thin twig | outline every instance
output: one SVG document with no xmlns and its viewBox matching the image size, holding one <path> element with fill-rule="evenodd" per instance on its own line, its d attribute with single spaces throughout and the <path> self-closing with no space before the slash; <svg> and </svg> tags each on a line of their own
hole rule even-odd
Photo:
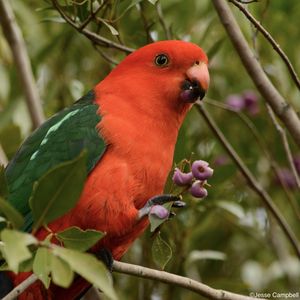
<svg viewBox="0 0 300 300">
<path fill-rule="evenodd" d="M 160 0 L 158 0 L 155 5 L 157 14 L 158 15 L 158 19 L 162 27 L 165 34 L 166 39 L 170 40 L 172 37 L 171 33 L 167 25 L 166 25 L 162 10 L 161 5 L 159 1 Z"/>
<path fill-rule="evenodd" d="M 241 11 L 251 23 L 255 26 L 257 30 L 263 34 L 263 35 L 268 41 L 272 46 L 274 50 L 278 53 L 287 67 L 290 74 L 292 78 L 299 90 L 300 90 L 300 80 L 293 66 L 288 57 L 268 31 L 261 25 L 259 21 L 255 19 L 255 18 L 242 4 L 235 0 L 230 0 L 228 1 L 232 3 L 241 10 Z"/>
<path fill-rule="evenodd" d="M 269 162 L 272 170 L 274 174 L 278 180 L 284 191 L 286 195 L 288 202 L 291 206 L 297 218 L 300 220 L 300 213 L 299 209 L 296 203 L 295 205 L 296 200 L 291 192 L 286 185 L 283 178 L 280 175 L 280 171 L 278 165 L 269 152 L 267 146 L 265 142 L 261 137 L 257 129 L 251 120 L 243 113 L 235 110 L 228 105 L 221 102 L 210 99 L 206 99 L 205 103 L 224 109 L 236 114 L 245 124 L 253 135 L 259 146 L 262 150 L 264 154 Z"/>
<path fill-rule="evenodd" d="M 8 163 L 8 159 L 1 144 L 0 145 L 0 165 L 3 165 L 5 167 Z"/>
<path fill-rule="evenodd" d="M 293 159 L 286 133 L 286 131 L 282 127 L 277 120 L 273 111 L 271 107 L 267 104 L 267 109 L 269 114 L 272 121 L 282 140 L 282 143 L 287 156 L 288 161 L 294 177 L 297 185 L 298 189 L 300 189 L 300 181 L 294 162 L 293 164 Z"/>
<path fill-rule="evenodd" d="M 259 62 L 260 59 L 257 47 L 257 38 L 259 31 L 257 28 L 252 28 L 254 27 L 250 25 L 253 32 L 252 36 L 253 48 L 254 52 L 256 56 L 256 58 Z M 261 18 L 260 18 L 259 22 L 262 26 L 262 23 L 265 17 L 268 10 L 269 5 L 270 1 L 269 3 L 270 0 L 266 0 L 266 1 L 265 5 L 261 14 Z"/>
<path fill-rule="evenodd" d="M 247 181 L 249 185 L 259 196 L 262 200 L 265 205 L 270 211 L 276 220 L 291 243 L 298 257 L 300 258 L 300 246 L 296 236 L 285 219 L 281 213 L 274 204 L 270 196 L 267 192 L 255 178 L 251 172 L 231 145 L 215 122 L 204 108 L 202 104 L 197 104 L 196 107 L 199 112 L 203 117 L 210 128 L 214 133 L 237 166 Z"/>
<path fill-rule="evenodd" d="M 75 29 L 79 32 L 86 36 L 88 38 L 94 43 L 101 45 L 99 46 L 114 48 L 122 51 L 128 54 L 134 51 L 134 49 L 120 44 L 112 41 L 100 35 L 90 31 L 85 28 L 81 29 L 79 24 L 78 26 L 68 15 L 66 15 L 59 5 L 56 0 L 51 0 L 53 5 L 57 10 L 63 19 Z"/>
<path fill-rule="evenodd" d="M 0 0 L 0 22 L 2 26 L 3 32 L 7 40 L 13 54 L 15 63 L 23 86 L 27 107 L 29 111 L 34 128 L 38 127 L 40 124 L 44 122 L 45 118 L 41 104 L 38 91 L 35 82 L 29 58 L 23 37 L 21 31 L 16 22 L 14 14 L 9 1 L 4 0 Z"/>
<path fill-rule="evenodd" d="M 241 295 L 226 291 L 214 289 L 209 286 L 189 278 L 162 271 L 152 269 L 144 267 L 137 265 L 130 264 L 117 261 L 114 261 L 113 266 L 113 271 L 120 273 L 127 274 L 143 278 L 147 278 L 166 283 L 179 286 L 195 292 L 209 299 L 238 300 L 249 300 L 254 298 L 246 296 Z M 255 298 L 256 299 L 262 299 L 260 298 Z"/>
<path fill-rule="evenodd" d="M 33 274 L 31 275 L 17 286 L 4 297 L 0 300 L 13 300 L 15 299 L 30 286 L 39 279 L 37 277 L 35 274 Z"/>
<path fill-rule="evenodd" d="M 144 29 L 146 33 L 147 39 L 147 43 L 151 43 L 153 42 L 153 38 L 152 38 L 150 30 L 154 23 L 149 24 L 147 19 L 146 17 L 145 10 L 145 6 L 144 2 L 139 2 L 141 3 L 137 4 L 139 8 L 141 19 L 143 23 Z"/>
<path fill-rule="evenodd" d="M 104 6 L 105 4 L 106 6 L 107 2 L 103 1 L 104 2 L 100 5 L 99 6 L 93 13 L 92 8 L 92 1 L 91 4 L 91 11 L 89 15 L 86 20 L 85 19 L 79 27 L 79 30 L 82 31 L 91 21 L 98 13 Z"/>
<path fill-rule="evenodd" d="M 99 45 L 95 45 L 94 43 L 94 47 L 97 52 L 110 64 L 114 66 L 118 65 L 119 62 L 118 62 L 112 58 L 103 51 L 100 49 Z"/>
<path fill-rule="evenodd" d="M 246 70 L 249 74 L 259 91 L 267 102 L 269 103 L 273 110 L 285 125 L 296 143 L 300 148 L 300 120 L 297 114 L 291 105 L 288 104 L 271 82 L 254 56 L 249 46 L 226 1 L 224 0 L 212 0 L 213 3 L 218 13 L 219 17 L 225 28 Z"/>
</svg>

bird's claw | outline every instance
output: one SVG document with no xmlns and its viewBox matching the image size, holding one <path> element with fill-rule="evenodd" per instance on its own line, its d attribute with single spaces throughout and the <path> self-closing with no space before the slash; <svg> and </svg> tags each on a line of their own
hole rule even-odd
<svg viewBox="0 0 300 300">
<path fill-rule="evenodd" d="M 170 218 L 174 216 L 174 213 L 169 212 L 166 208 L 162 206 L 162 205 L 166 203 L 173 202 L 172 207 L 178 208 L 182 208 L 186 205 L 185 202 L 181 201 L 182 200 L 181 196 L 179 196 L 168 194 L 164 194 L 162 195 L 154 196 L 147 201 L 146 205 L 139 210 L 138 216 L 138 220 L 142 219 L 145 216 L 151 214 L 161 219 Z"/>
<path fill-rule="evenodd" d="M 182 198 L 179 196 L 174 195 L 170 194 L 161 194 L 163 195 L 158 195 L 151 198 L 147 201 L 146 206 L 161 205 L 162 205 L 169 202 L 173 202 L 180 201 Z"/>
</svg>

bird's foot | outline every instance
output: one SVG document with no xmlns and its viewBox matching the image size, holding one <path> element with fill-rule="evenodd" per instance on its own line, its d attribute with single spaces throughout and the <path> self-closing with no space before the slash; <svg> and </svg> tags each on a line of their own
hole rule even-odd
<svg viewBox="0 0 300 300">
<path fill-rule="evenodd" d="M 111 251 L 105 248 L 102 248 L 96 253 L 96 257 L 103 262 L 109 271 L 112 272 L 113 268 L 113 264 L 114 260 Z"/>
<path fill-rule="evenodd" d="M 151 198 L 147 201 L 146 205 L 139 210 L 138 216 L 138 220 L 140 220 L 144 217 L 150 214 L 152 214 L 159 218 L 159 219 L 163 219 L 170 218 L 176 214 L 173 213 L 168 211 L 163 205 L 164 204 L 171 202 L 173 202 L 172 207 L 179 208 L 186 206 L 185 202 L 181 201 L 182 197 L 169 194 L 163 194 L 161 195 L 155 196 Z"/>
</svg>

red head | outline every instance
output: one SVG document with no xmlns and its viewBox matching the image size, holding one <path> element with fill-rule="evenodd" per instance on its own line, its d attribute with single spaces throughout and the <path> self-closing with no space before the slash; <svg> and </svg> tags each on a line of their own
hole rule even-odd
<svg viewBox="0 0 300 300">
<path fill-rule="evenodd" d="M 202 99 L 209 85 L 208 60 L 206 55 L 202 49 L 193 43 L 175 40 L 156 42 L 145 46 L 132 53 L 121 62 L 100 85 L 102 90 L 109 92 L 109 89 L 124 96 L 124 101 L 130 101 L 130 105 L 134 106 L 138 106 L 148 114 L 151 111 L 156 113 L 161 110 L 165 112 L 174 111 L 178 113 L 182 113 L 188 109 L 198 98 Z M 115 102 L 114 105 L 119 105 Z"/>
</svg>

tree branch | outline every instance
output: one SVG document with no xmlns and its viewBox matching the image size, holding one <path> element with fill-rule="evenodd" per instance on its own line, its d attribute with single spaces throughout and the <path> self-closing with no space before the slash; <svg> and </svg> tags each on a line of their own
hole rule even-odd
<svg viewBox="0 0 300 300">
<path fill-rule="evenodd" d="M 130 264 L 117 261 L 114 261 L 113 266 L 113 271 L 120 273 L 127 274 L 143 278 L 151 279 L 169 284 L 176 285 L 187 289 L 197 293 L 209 299 L 238 300 L 250 300 L 255 298 L 249 297 L 222 290 L 215 289 L 208 286 L 204 284 L 189 278 L 185 277 L 162 271 L 152 269 L 144 267 L 137 265 Z M 259 297 L 254 299 L 260 299 Z"/>
<path fill-rule="evenodd" d="M 300 189 L 300 180 L 295 166 L 293 162 L 293 158 L 292 156 L 291 149 L 290 149 L 287 137 L 286 132 L 278 122 L 271 107 L 267 104 L 267 109 L 271 119 L 273 123 L 281 138 L 287 157 L 289 164 L 296 182 L 298 189 Z"/>
<path fill-rule="evenodd" d="M 242 4 L 235 0 L 230 0 L 228 1 L 232 3 L 241 10 L 241 11 L 251 23 L 255 26 L 258 31 L 262 33 L 265 38 L 269 41 L 273 48 L 279 55 L 280 56 L 287 67 L 290 74 L 292 78 L 299 90 L 300 90 L 300 81 L 298 76 L 293 66 L 288 57 L 281 48 L 268 31 L 261 25 L 259 21 L 254 18 L 254 17 Z"/>
<path fill-rule="evenodd" d="M 113 272 L 121 273 L 154 280 L 169 284 L 177 285 L 178 286 L 189 290 L 201 295 L 209 299 L 236 300 L 265 300 L 260 298 L 254 298 L 222 290 L 214 289 L 209 286 L 189 278 L 158 270 L 148 268 L 137 265 L 130 264 L 117 261 L 113 261 Z M 2 299 L 3 300 L 12 300 L 14 299 L 23 292 L 38 279 L 36 275 L 32 274 Z"/>
<path fill-rule="evenodd" d="M 291 243 L 298 257 L 300 258 L 300 246 L 296 236 L 285 219 L 281 213 L 274 204 L 270 196 L 267 192 L 254 177 L 251 172 L 233 148 L 217 125 L 208 113 L 204 108 L 202 103 L 196 104 L 196 108 L 203 117 L 210 128 L 218 138 L 221 143 L 241 172 L 246 179 L 249 185 L 259 196 L 262 200 L 265 205 L 270 211 L 276 220 Z"/>
<path fill-rule="evenodd" d="M 37 277 L 35 274 L 33 274 L 31 275 L 17 286 L 10 292 L 4 297 L 0 300 L 13 300 L 15 299 L 30 286 L 39 279 Z"/>
<path fill-rule="evenodd" d="M 224 0 L 213 0 L 213 3 L 221 21 L 227 32 L 246 70 L 252 79 L 259 91 L 272 108 L 275 113 L 285 125 L 296 143 L 300 148 L 300 121 L 295 111 L 285 100 L 280 94 L 271 82 L 264 72 L 258 61 L 255 58 L 249 46 L 226 1 Z"/>
<path fill-rule="evenodd" d="M 253 135 L 259 146 L 263 152 L 266 158 L 269 162 L 272 170 L 274 174 L 278 180 L 284 191 L 286 195 L 287 199 L 293 210 L 298 219 L 300 219 L 300 212 L 297 206 L 295 197 L 293 195 L 285 183 L 283 179 L 280 175 L 280 170 L 277 164 L 268 149 L 266 143 L 262 138 L 254 124 L 245 114 L 232 108 L 228 105 L 221 102 L 206 98 L 205 103 L 209 105 L 212 105 L 216 107 L 221 108 L 233 113 L 239 117 L 249 129 Z M 294 169 L 295 167 L 293 163 Z"/>
<path fill-rule="evenodd" d="M 7 40 L 13 54 L 15 63 L 22 83 L 28 108 L 34 128 L 38 127 L 45 119 L 38 91 L 35 82 L 29 58 L 26 48 L 24 40 L 21 32 L 16 22 L 14 14 L 10 5 L 10 2 L 5 0 L 0 0 L 0 22 L 2 26 L 3 32 Z"/>
<path fill-rule="evenodd" d="M 112 41 L 93 32 L 92 32 L 85 28 L 81 26 L 76 24 L 68 15 L 66 15 L 59 5 L 56 0 L 51 0 L 53 5 L 59 13 L 64 20 L 80 33 L 84 34 L 87 37 L 94 43 L 95 43 L 104 47 L 114 48 L 118 50 L 120 50 L 128 54 L 134 51 L 134 49 Z"/>
</svg>

